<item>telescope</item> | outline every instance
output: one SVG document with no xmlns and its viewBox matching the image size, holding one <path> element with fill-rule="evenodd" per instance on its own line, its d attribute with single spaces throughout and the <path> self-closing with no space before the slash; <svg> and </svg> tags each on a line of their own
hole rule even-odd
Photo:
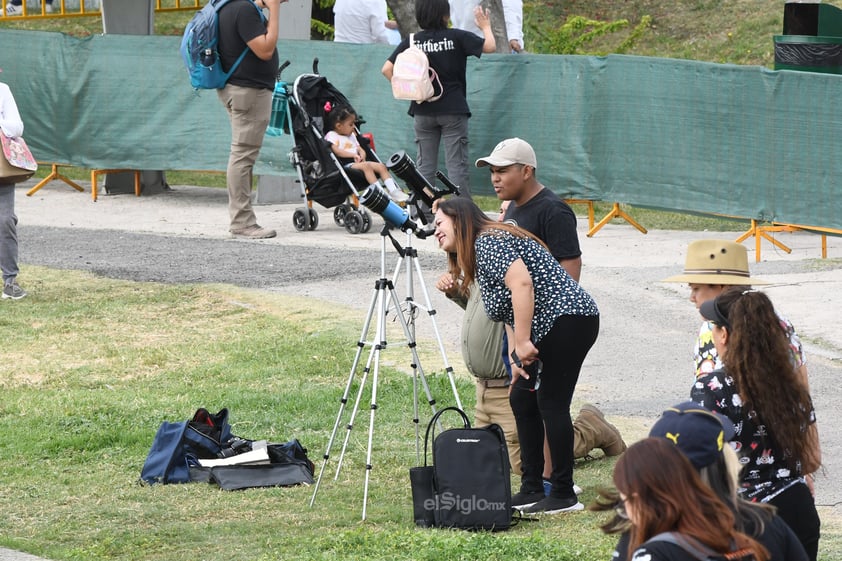
<svg viewBox="0 0 842 561">
<path fill-rule="evenodd" d="M 396 204 L 382 188 L 376 185 L 371 185 L 362 192 L 359 196 L 359 202 L 367 208 L 383 217 L 390 226 L 397 228 L 403 231 L 411 231 L 420 238 L 426 237 L 431 233 L 419 228 L 417 224 L 410 216 L 409 211 Z"/>
<path fill-rule="evenodd" d="M 454 184 L 440 171 L 436 171 L 436 177 L 444 184 L 445 188 L 440 189 L 432 185 L 418 170 L 412 159 L 403 151 L 399 151 L 391 155 L 387 164 L 387 168 L 405 182 L 412 192 L 414 200 L 419 200 L 426 204 L 428 208 L 432 208 L 434 201 L 448 194 L 459 194 L 459 187 Z"/>
</svg>

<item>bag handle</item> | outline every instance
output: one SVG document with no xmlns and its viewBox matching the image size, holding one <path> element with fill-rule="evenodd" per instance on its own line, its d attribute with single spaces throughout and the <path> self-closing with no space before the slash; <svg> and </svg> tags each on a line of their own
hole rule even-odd
<svg viewBox="0 0 842 561">
<path fill-rule="evenodd" d="M 428 424 L 425 435 L 424 446 L 424 466 L 427 467 L 427 456 L 428 444 L 431 432 L 433 433 L 433 438 L 435 438 L 435 433 L 432 429 L 437 422 L 442 414 L 448 411 L 455 411 L 463 418 L 463 428 L 467 429 L 471 428 L 470 420 L 464 412 L 457 407 L 446 407 L 435 413 Z"/>
</svg>

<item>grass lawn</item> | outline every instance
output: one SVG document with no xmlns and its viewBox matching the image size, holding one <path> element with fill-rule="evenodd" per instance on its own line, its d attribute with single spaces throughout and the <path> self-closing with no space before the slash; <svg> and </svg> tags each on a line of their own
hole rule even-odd
<svg viewBox="0 0 842 561">
<path fill-rule="evenodd" d="M 419 529 L 413 525 L 408 469 L 416 464 L 409 353 L 396 345 L 382 351 L 366 522 L 361 520 L 371 381 L 365 390 L 338 481 L 333 479 L 346 429 L 342 424 L 313 508 L 308 506 L 314 487 L 276 488 L 226 492 L 207 484 L 141 486 L 137 481 L 159 422 L 185 420 L 202 405 L 213 411 L 229 407 L 234 435 L 278 442 L 300 438 L 319 470 L 355 354 L 364 312 L 306 299 L 219 285 L 167 285 L 102 279 L 86 273 L 24 266 L 23 275 L 34 280 L 32 295 L 22 302 L 0 301 L 0 329 L 4 334 L 4 359 L 0 364 L 0 430 L 8 436 L 0 442 L 0 545 L 58 560 L 97 560 L 192 561 L 198 558 L 252 561 L 344 559 L 355 560 L 608 560 L 615 542 L 596 528 L 606 515 L 583 512 L 526 522 L 499 534 Z M 455 403 L 434 342 L 419 340 L 418 349 L 432 392 L 441 407 Z M 577 461 L 576 482 L 584 488 L 582 502 L 593 502 L 600 487 L 609 484 L 615 459 Z M 823 508 L 822 561 L 832 561 L 842 549 L 842 527 L 830 508 Z M 473 384 L 457 359 L 457 387 L 465 409 L 473 410 Z M 640 419 L 613 419 L 631 442 L 646 432 Z M 429 418 L 429 410 L 422 406 L 421 419 Z"/>
<path fill-rule="evenodd" d="M 5 512 L 0 521 L 0 545 L 56 559 L 174 561 L 202 559 L 253 560 L 300 559 L 607 559 L 615 542 L 596 528 L 603 516 L 587 512 L 526 522 L 500 535 L 414 528 L 407 468 L 416 465 L 411 382 L 406 351 L 395 346 L 384 350 L 378 392 L 367 521 L 360 521 L 370 398 L 365 395 L 338 480 L 332 480 L 345 432 L 343 424 L 313 509 L 308 506 L 313 487 L 258 489 L 229 493 L 207 484 L 141 486 L 136 482 L 159 422 L 187 420 L 197 407 L 230 408 L 234 435 L 282 442 L 294 437 L 300 439 L 319 468 L 337 414 L 364 317 L 362 312 L 300 299 L 222 286 L 198 285 L 177 286 L 106 280 L 79 272 L 24 267 L 27 278 L 40 280 L 32 295 L 21 303 L 1 302 L 0 327 L 5 335 L 4 360 L 0 366 L 0 429 L 9 436 L 0 443 L 0 496 Z M 580 462 L 576 480 L 584 489 L 583 502 L 594 500 L 598 487 L 610 482 L 613 458 Z M 418 341 L 432 391 L 440 407 L 454 403 L 444 370 L 429 373 L 436 350 L 433 342 Z M 458 390 L 467 410 L 473 409 L 473 382 L 464 374 L 458 374 Z"/>
</svg>

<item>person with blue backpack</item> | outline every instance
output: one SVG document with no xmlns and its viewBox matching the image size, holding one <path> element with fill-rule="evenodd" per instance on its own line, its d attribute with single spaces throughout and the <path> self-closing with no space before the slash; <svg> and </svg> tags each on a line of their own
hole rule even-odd
<svg viewBox="0 0 842 561">
<path fill-rule="evenodd" d="M 218 50 L 222 68 L 226 72 L 245 54 L 222 88 L 217 90 L 218 97 L 229 114 L 232 132 L 231 149 L 226 173 L 229 202 L 230 233 L 236 237 L 258 239 L 275 237 L 276 231 L 259 226 L 251 202 L 254 163 L 259 154 L 270 118 L 273 92 L 279 65 L 279 57 L 276 47 L 278 39 L 280 5 L 288 0 L 230 0 L 218 12 L 219 29 Z M 268 19 L 255 7 L 268 9 Z"/>
</svg>

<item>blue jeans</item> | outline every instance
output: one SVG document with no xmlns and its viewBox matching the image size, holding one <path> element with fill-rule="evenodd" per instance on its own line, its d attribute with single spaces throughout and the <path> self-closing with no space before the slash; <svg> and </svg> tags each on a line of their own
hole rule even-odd
<svg viewBox="0 0 842 561">
<path fill-rule="evenodd" d="M 460 191 L 463 196 L 470 196 L 468 149 L 468 115 L 415 115 L 414 120 L 414 125 L 417 149 L 416 163 L 419 171 L 431 184 L 435 185 L 436 181 L 435 173 L 438 168 L 438 158 L 440 143 L 444 141 L 445 163 L 448 178 L 456 185 L 460 187 Z"/>
<path fill-rule="evenodd" d="M 18 245 L 16 225 L 18 221 L 15 212 L 15 185 L 0 185 L 0 268 L 4 282 L 14 280 L 19 273 L 18 264 Z"/>
</svg>

